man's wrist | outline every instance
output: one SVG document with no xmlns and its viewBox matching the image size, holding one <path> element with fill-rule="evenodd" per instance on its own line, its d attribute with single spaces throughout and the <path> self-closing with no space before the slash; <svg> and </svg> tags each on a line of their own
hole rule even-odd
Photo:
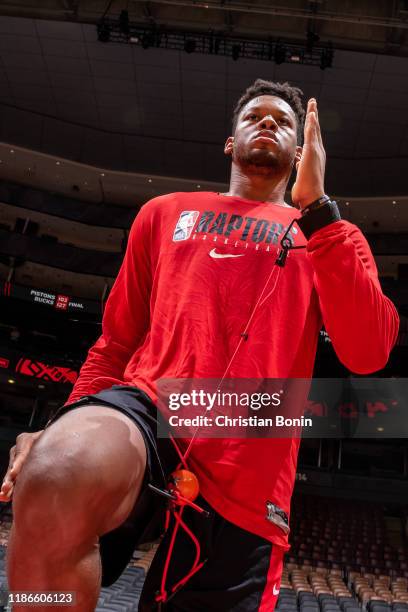
<svg viewBox="0 0 408 612">
<path fill-rule="evenodd" d="M 331 199 L 328 195 L 324 194 L 322 194 L 322 195 L 311 201 L 309 199 L 308 203 L 301 206 L 301 211 L 302 215 L 308 214 L 310 212 L 319 208 L 325 204 L 331 201 Z"/>
<path fill-rule="evenodd" d="M 341 221 L 341 216 L 336 202 L 329 199 L 328 200 L 316 206 L 317 207 L 304 213 L 303 210 L 301 217 L 296 220 L 301 230 L 308 240 L 314 232 L 337 221 Z"/>
</svg>

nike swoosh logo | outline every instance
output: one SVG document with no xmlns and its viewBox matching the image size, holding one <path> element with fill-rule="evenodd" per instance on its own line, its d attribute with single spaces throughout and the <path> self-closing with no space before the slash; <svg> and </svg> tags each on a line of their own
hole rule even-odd
<svg viewBox="0 0 408 612">
<path fill-rule="evenodd" d="M 209 253 L 210 257 L 215 258 L 235 258 L 244 256 L 246 254 L 232 254 L 224 253 L 226 254 L 217 253 L 216 249 L 214 247 Z"/>
<path fill-rule="evenodd" d="M 279 596 L 280 589 L 277 589 L 276 586 L 276 582 L 273 587 L 273 595 L 277 596 L 278 594 Z"/>
</svg>

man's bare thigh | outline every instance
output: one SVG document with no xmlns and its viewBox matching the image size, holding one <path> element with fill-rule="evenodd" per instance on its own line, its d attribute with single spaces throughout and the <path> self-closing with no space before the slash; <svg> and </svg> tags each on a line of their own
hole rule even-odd
<svg viewBox="0 0 408 612">
<path fill-rule="evenodd" d="M 83 504 L 89 503 L 93 511 L 99 511 L 98 535 L 108 532 L 120 525 L 130 513 L 139 495 L 146 467 L 146 448 L 143 436 L 136 424 L 126 415 L 115 409 L 101 405 L 93 404 L 78 407 L 68 411 L 48 426 L 35 444 L 16 484 L 21 487 L 26 476 L 50 472 L 49 480 L 59 485 L 64 481 L 74 494 L 76 489 L 83 498 Z"/>
</svg>

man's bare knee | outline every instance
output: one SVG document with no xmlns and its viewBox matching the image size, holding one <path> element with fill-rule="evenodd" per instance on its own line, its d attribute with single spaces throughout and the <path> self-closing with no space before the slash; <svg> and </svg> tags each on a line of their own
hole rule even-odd
<svg viewBox="0 0 408 612">
<path fill-rule="evenodd" d="M 89 535 L 90 529 L 99 535 L 113 529 L 126 519 L 138 496 L 146 465 L 146 451 L 142 435 L 129 418 L 115 410 L 96 406 L 84 406 L 66 414 L 48 428 L 34 446 L 20 474 L 15 487 L 13 506 L 16 528 L 39 529 L 48 525 L 48 529 L 52 529 L 52 525 L 68 537 L 72 537 L 72 530 L 79 530 L 78 536 Z"/>
</svg>

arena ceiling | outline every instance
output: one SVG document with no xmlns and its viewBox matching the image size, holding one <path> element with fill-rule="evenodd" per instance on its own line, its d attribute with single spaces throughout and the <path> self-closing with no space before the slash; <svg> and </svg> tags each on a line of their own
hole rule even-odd
<svg viewBox="0 0 408 612">
<path fill-rule="evenodd" d="M 268 0 L 70 0 L 4 0 L 0 9 L 2 15 L 87 23 L 96 23 L 102 15 L 118 17 L 122 10 L 127 10 L 131 21 L 150 24 L 154 23 L 171 27 L 192 28 L 198 30 L 211 30 L 228 34 L 246 34 L 262 38 L 276 36 L 286 40 L 305 41 L 305 31 L 310 29 L 323 39 L 330 39 L 339 48 L 361 50 L 402 55 L 408 55 L 407 34 L 408 3 L 403 0 L 319 0 L 287 0 L 283 2 Z"/>
<path fill-rule="evenodd" d="M 286 2 L 284 6 L 260 0 L 248 2 L 222 0 L 202 2 L 176 0 L 142 2 L 121 0 L 107 1 L 45 0 L 40 3 L 22 0 L 5 2 L 0 7 L 0 141 L 106 169 L 190 179 L 196 182 L 227 182 L 229 166 L 222 153 L 223 143 L 230 130 L 231 109 L 241 92 L 257 77 L 291 82 L 303 89 L 306 97 L 317 96 L 328 157 L 327 190 L 340 196 L 394 196 L 407 194 L 405 177 L 408 172 L 408 87 L 407 2 L 392 0 L 365 1 L 295 0 Z M 227 57 L 97 41 L 96 24 L 108 7 L 108 17 L 117 19 L 121 10 L 128 8 L 130 21 L 201 31 L 212 29 L 227 36 L 245 35 L 260 39 L 267 37 L 303 43 L 308 28 L 320 37 L 319 44 L 334 43 L 333 67 L 322 70 L 316 66 Z"/>
</svg>

